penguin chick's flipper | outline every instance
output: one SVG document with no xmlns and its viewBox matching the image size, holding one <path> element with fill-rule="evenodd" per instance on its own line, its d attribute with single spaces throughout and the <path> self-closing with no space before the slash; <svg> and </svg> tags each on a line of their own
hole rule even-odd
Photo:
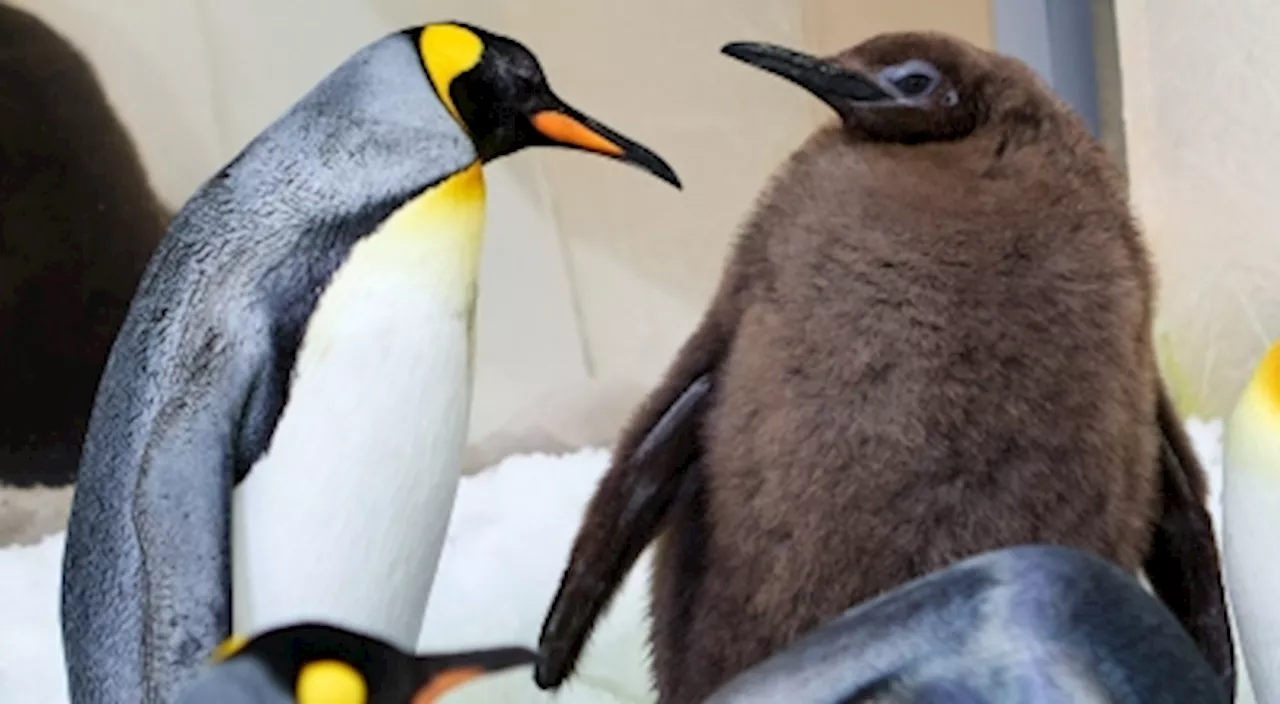
<svg viewBox="0 0 1280 704">
<path fill-rule="evenodd" d="M 586 509 L 561 582 L 543 623 L 534 678 L 540 689 L 556 689 L 570 675 L 596 621 L 644 548 L 656 537 L 665 517 L 687 482 L 687 471 L 702 455 L 702 419 L 711 403 L 715 373 L 727 353 L 748 300 L 748 283 L 769 275 L 763 250 L 765 238 L 749 227 L 736 242 L 717 290 L 700 323 L 678 351 L 660 384 L 647 396 L 622 431 L 613 451 L 612 462 Z"/>
<path fill-rule="evenodd" d="M 637 449 L 616 462 L 603 479 L 588 508 L 567 569 L 543 625 L 539 645 L 539 660 L 535 670 L 535 680 L 540 688 L 557 687 L 571 673 L 595 623 L 646 546 L 653 540 L 680 490 L 688 468 L 700 454 L 698 431 L 712 388 L 711 375 L 704 373 L 687 386 L 647 433 Z"/>
<path fill-rule="evenodd" d="M 1219 553 L 1210 516 L 1205 504 L 1207 492 L 1205 474 L 1184 431 L 1182 422 L 1162 383 L 1159 398 L 1161 508 L 1144 569 L 1155 592 L 1181 621 L 1230 692 L 1235 692 L 1236 671 L 1231 631 L 1225 600 Z"/>
<path fill-rule="evenodd" d="M 277 365 L 258 363 L 271 347 L 265 336 L 250 331 L 266 330 L 247 310 L 233 316 L 182 309 L 199 306 L 180 294 L 196 286 L 189 269 L 173 273 L 162 266 L 153 268 L 108 360 L 85 444 L 68 528 L 63 566 L 62 625 L 70 690 L 79 702 L 170 702 L 230 630 L 230 514 L 234 473 L 248 451 L 238 433 L 242 418 L 271 394 L 257 393 L 263 379 L 249 370 L 274 370 Z M 169 316 L 201 322 L 162 335 L 160 321 Z M 162 244 L 157 256 L 162 263 L 181 245 L 171 239 Z M 161 369 L 181 369 L 176 377 L 162 378 Z M 218 319 L 235 318 L 235 325 L 218 325 Z"/>
</svg>

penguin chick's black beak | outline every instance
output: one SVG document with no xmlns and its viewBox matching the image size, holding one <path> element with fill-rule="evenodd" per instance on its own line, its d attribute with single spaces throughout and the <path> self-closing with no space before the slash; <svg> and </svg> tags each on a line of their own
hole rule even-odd
<svg viewBox="0 0 1280 704">
<path fill-rule="evenodd" d="M 453 653 L 446 655 L 424 655 L 417 658 L 420 667 L 429 674 L 424 683 L 413 696 L 411 704 L 433 704 L 439 701 L 447 692 L 484 675 L 532 663 L 536 660 L 536 654 L 530 649 L 519 647 L 508 647 Z"/>
<path fill-rule="evenodd" d="M 682 184 L 672 168 L 652 151 L 566 105 L 557 102 L 555 106 L 534 111 L 529 117 L 531 124 L 550 144 L 590 151 L 636 165 L 670 184 L 678 189 L 682 189 Z"/>
<path fill-rule="evenodd" d="M 722 53 L 768 72 L 778 75 L 803 87 L 841 113 L 852 107 L 869 107 L 898 103 L 903 97 L 899 91 L 882 83 L 875 78 L 862 73 L 845 69 L 819 58 L 774 45 L 748 42 L 734 42 L 723 46 Z"/>
</svg>

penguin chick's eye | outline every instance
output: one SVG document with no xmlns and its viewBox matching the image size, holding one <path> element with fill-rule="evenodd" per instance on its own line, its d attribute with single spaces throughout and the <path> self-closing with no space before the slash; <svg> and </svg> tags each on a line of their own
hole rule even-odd
<svg viewBox="0 0 1280 704">
<path fill-rule="evenodd" d="M 934 77 L 921 73 L 912 73 L 892 81 L 894 85 L 900 89 L 906 96 L 912 97 L 920 95 L 932 88 L 934 84 Z"/>
</svg>

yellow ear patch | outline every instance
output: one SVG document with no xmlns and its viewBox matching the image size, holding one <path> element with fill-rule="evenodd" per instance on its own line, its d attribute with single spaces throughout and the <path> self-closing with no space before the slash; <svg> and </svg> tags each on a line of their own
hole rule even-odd
<svg viewBox="0 0 1280 704">
<path fill-rule="evenodd" d="M 364 679 L 356 669 L 349 664 L 335 660 L 324 660 L 308 664 L 300 671 L 295 687 L 295 698 L 298 704 L 366 704 L 368 695 L 368 686 Z"/>
<path fill-rule="evenodd" d="M 438 95 L 452 115 L 462 125 L 462 119 L 449 93 L 449 88 L 454 79 L 475 67 L 481 60 L 485 44 L 474 32 L 455 24 L 436 24 L 427 26 L 420 35 L 419 51 L 429 76 Z"/>
</svg>

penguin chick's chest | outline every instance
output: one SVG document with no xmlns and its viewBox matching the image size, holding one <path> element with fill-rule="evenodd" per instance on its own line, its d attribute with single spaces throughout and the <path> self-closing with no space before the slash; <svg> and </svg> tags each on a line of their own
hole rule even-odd
<svg viewBox="0 0 1280 704">
<path fill-rule="evenodd" d="M 1143 294 L 1129 279 L 1104 272 L 1084 281 L 1031 261 L 1025 274 L 983 284 L 983 269 L 940 261 L 923 251 L 893 259 L 852 247 L 837 252 L 820 270 L 781 271 L 769 289 L 761 284 L 750 298 L 718 386 L 719 399 L 709 418 L 707 437 L 714 533 L 727 561 L 759 564 L 759 580 L 783 579 L 781 590 L 842 582 L 863 599 L 889 585 L 969 554 L 1013 543 L 1046 541 L 1092 549 L 1133 568 L 1145 550 L 1154 493 L 1155 384 L 1144 343 Z M 1088 254 L 1067 250 L 1054 260 L 1089 261 Z M 842 595 L 834 595 L 833 609 L 851 603 Z M 778 600 L 807 597 L 785 592 Z"/>
<path fill-rule="evenodd" d="M 413 539 L 442 533 L 450 512 L 465 438 L 470 404 L 472 317 L 484 216 L 484 189 L 479 167 L 474 165 L 408 203 L 354 247 L 320 296 L 301 342 L 286 403 L 268 448 L 236 491 L 235 522 L 237 569 L 253 576 L 253 587 L 237 584 L 237 611 L 242 619 L 247 608 L 258 625 L 310 615 L 340 615 L 354 594 L 323 596 L 323 584 L 417 584 L 425 598 L 435 566 L 431 547 Z M 331 565 L 330 555 L 361 555 L 362 565 Z M 384 615 L 386 623 L 418 621 L 422 612 L 413 613 Z"/>
</svg>

